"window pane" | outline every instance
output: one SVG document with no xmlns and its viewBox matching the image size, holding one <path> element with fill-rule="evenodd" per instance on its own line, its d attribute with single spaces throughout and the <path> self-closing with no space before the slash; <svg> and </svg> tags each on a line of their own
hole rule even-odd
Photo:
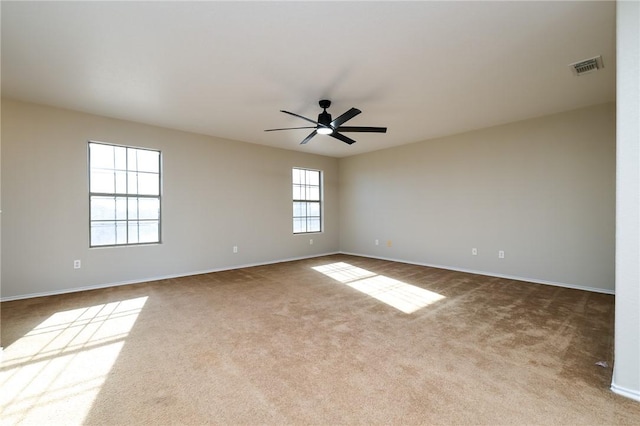
<svg viewBox="0 0 640 426">
<path fill-rule="evenodd" d="M 92 170 L 90 176 L 90 191 L 96 193 L 114 193 L 114 176 L 113 171 L 107 170 Z"/>
<path fill-rule="evenodd" d="M 319 217 L 320 215 L 320 203 L 307 203 L 307 215 L 310 216 L 314 216 Z"/>
<path fill-rule="evenodd" d="M 127 198 L 123 197 L 120 197 L 116 198 L 116 220 L 127 220 Z"/>
<path fill-rule="evenodd" d="M 115 198 L 111 197 L 105 197 L 93 196 L 90 201 L 91 213 L 91 220 L 114 220 L 116 208 L 115 207 Z"/>
<path fill-rule="evenodd" d="M 294 202 L 293 205 L 293 216 L 296 217 L 301 217 L 306 216 L 306 203 L 302 202 Z"/>
<path fill-rule="evenodd" d="M 139 223 L 139 243 L 148 243 L 159 242 L 159 221 L 145 221 Z"/>
<path fill-rule="evenodd" d="M 294 168 L 292 171 L 292 180 L 293 184 L 298 184 L 302 183 L 301 180 L 301 170 L 299 169 Z"/>
<path fill-rule="evenodd" d="M 115 192 L 119 194 L 126 194 L 127 192 L 127 177 L 126 172 L 122 171 L 116 171 L 115 174 Z"/>
<path fill-rule="evenodd" d="M 91 227 L 91 246 L 109 245 L 113 245 L 116 241 L 115 222 L 92 222 Z"/>
<path fill-rule="evenodd" d="M 128 172 L 127 173 L 127 193 L 130 194 L 134 195 L 138 194 L 138 177 L 136 172 L 130 172 L 132 171 Z"/>
<path fill-rule="evenodd" d="M 127 242 L 127 222 L 125 221 L 119 221 L 117 222 L 116 223 L 116 244 L 126 244 Z"/>
<path fill-rule="evenodd" d="M 294 218 L 293 221 L 293 231 L 294 233 L 298 233 L 305 232 L 306 230 L 306 218 Z"/>
<path fill-rule="evenodd" d="M 159 199 L 153 198 L 138 198 L 139 218 L 142 219 L 159 219 L 159 210 L 160 206 L 159 203 Z"/>
<path fill-rule="evenodd" d="M 90 149 L 90 162 L 91 168 L 103 168 L 112 169 L 114 165 L 114 158 L 113 147 L 108 145 L 96 144 L 90 144 L 89 151 Z"/>
<path fill-rule="evenodd" d="M 135 171 L 138 169 L 137 166 L 137 150 L 135 149 L 128 148 L 127 150 L 127 154 L 126 161 L 127 159 L 126 168 L 129 171 Z"/>
<path fill-rule="evenodd" d="M 115 169 L 122 170 L 126 170 L 127 162 L 127 149 L 123 147 L 114 147 L 115 159 Z"/>
<path fill-rule="evenodd" d="M 154 173 L 138 173 L 138 194 L 145 195 L 159 195 L 159 175 Z"/>
<path fill-rule="evenodd" d="M 128 201 L 128 216 L 129 220 L 138 219 L 138 213 L 139 207 L 138 198 L 129 198 Z"/>
<path fill-rule="evenodd" d="M 319 232 L 320 230 L 320 218 L 308 218 L 307 221 L 307 232 Z"/>
<path fill-rule="evenodd" d="M 128 232 L 128 238 L 127 242 L 130 243 L 138 243 L 138 222 L 136 221 L 131 221 L 123 223 L 126 225 L 126 229 Z"/>
<path fill-rule="evenodd" d="M 319 187 L 308 187 L 307 190 L 307 195 L 306 199 L 309 200 L 319 200 L 320 196 Z"/>
<path fill-rule="evenodd" d="M 141 150 L 137 150 L 138 171 L 160 173 L 159 164 L 159 152 L 155 151 Z"/>
<path fill-rule="evenodd" d="M 303 187 L 299 185 L 294 185 L 293 188 L 293 199 L 298 200 L 304 199 L 304 196 Z"/>
<path fill-rule="evenodd" d="M 307 171 L 307 182 L 305 182 L 309 185 L 312 185 L 319 186 L 320 183 L 319 178 L 319 174 L 321 174 L 317 171 Z"/>
</svg>

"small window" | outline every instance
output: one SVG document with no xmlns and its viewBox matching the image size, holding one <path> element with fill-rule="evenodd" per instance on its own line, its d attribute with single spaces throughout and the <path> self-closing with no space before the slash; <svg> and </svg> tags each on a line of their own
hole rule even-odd
<svg viewBox="0 0 640 426">
<path fill-rule="evenodd" d="M 293 168 L 292 172 L 293 192 L 293 234 L 322 232 L 322 175 L 321 171 L 296 168 Z"/>
<path fill-rule="evenodd" d="M 161 155 L 160 151 L 107 144 L 103 143 L 89 142 L 89 188 L 90 218 L 90 247 L 129 245 L 160 243 L 161 234 L 160 217 L 161 207 Z"/>
</svg>

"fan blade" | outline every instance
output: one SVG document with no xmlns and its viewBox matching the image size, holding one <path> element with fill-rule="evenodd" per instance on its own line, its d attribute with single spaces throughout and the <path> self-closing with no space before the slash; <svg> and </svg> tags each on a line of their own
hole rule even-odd
<svg viewBox="0 0 640 426">
<path fill-rule="evenodd" d="M 300 144 L 306 144 L 310 140 L 317 134 L 316 130 L 315 130 L 307 136 Z"/>
<path fill-rule="evenodd" d="M 344 126 L 337 128 L 336 131 L 343 132 L 367 132 L 386 133 L 387 129 L 386 127 L 376 127 L 356 126 Z"/>
<path fill-rule="evenodd" d="M 332 121 L 330 124 L 334 129 L 338 128 L 342 124 L 351 119 L 357 115 L 361 113 L 360 109 L 352 108 Z"/>
<path fill-rule="evenodd" d="M 300 115 L 295 113 L 289 112 L 284 110 L 280 110 L 281 112 L 297 117 L 307 121 L 314 124 L 318 125 L 319 123 L 315 121 Z"/>
<path fill-rule="evenodd" d="M 303 129 L 316 128 L 316 126 L 304 126 L 306 127 L 301 127 L 283 128 L 269 129 L 263 130 L 267 132 L 271 131 L 290 130 L 299 129 Z"/>
<path fill-rule="evenodd" d="M 334 132 L 328 135 L 332 137 L 342 141 L 350 145 L 356 142 L 356 141 L 352 139 L 334 131 Z"/>
</svg>

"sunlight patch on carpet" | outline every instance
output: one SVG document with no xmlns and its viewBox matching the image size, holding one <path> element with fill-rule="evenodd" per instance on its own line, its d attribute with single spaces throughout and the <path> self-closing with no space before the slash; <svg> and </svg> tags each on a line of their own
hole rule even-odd
<svg viewBox="0 0 640 426">
<path fill-rule="evenodd" d="M 3 421 L 9 424 L 81 424 L 84 420 L 124 345 L 125 341 L 146 301 L 147 297 L 126 300 L 55 313 L 24 336 L 4 349 L 0 375 L 0 409 Z M 65 418 L 60 418 L 61 413 L 65 413 Z M 73 413 L 73 418 L 69 418 L 69 413 Z"/>
<path fill-rule="evenodd" d="M 335 263 L 311 268 L 317 271 L 391 306 L 405 313 L 410 314 L 446 297 L 439 294 L 401 281 L 360 268 L 356 267 L 344 262 Z"/>
</svg>

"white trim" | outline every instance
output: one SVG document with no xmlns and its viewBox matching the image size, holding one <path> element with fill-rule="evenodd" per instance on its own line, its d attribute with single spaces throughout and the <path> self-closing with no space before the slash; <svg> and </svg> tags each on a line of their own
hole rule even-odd
<svg viewBox="0 0 640 426">
<path fill-rule="evenodd" d="M 521 277 L 484 271 L 475 270 L 441 265 L 432 264 L 420 262 L 416 262 L 400 259 L 381 257 L 348 252 L 340 252 L 343 254 L 397 262 L 448 270 L 473 274 L 507 279 L 554 286 L 574 289 L 599 293 L 615 295 L 615 291 L 606 289 L 549 281 L 532 278 Z"/>
<path fill-rule="evenodd" d="M 177 278 L 238 269 L 286 262 L 313 258 L 331 255 L 339 254 L 339 252 L 329 252 L 327 253 L 282 259 L 271 261 L 237 265 L 225 267 L 175 274 L 153 277 L 110 283 L 106 283 L 88 286 L 70 288 L 66 289 L 20 295 L 0 298 L 0 302 L 5 302 L 17 300 L 65 294 L 99 289 L 127 285 Z"/>
<path fill-rule="evenodd" d="M 613 392 L 617 394 L 631 399 L 640 402 L 640 391 L 636 390 L 633 390 L 618 386 L 614 383 L 612 381 L 612 384 L 610 388 L 612 392 Z"/>
</svg>

